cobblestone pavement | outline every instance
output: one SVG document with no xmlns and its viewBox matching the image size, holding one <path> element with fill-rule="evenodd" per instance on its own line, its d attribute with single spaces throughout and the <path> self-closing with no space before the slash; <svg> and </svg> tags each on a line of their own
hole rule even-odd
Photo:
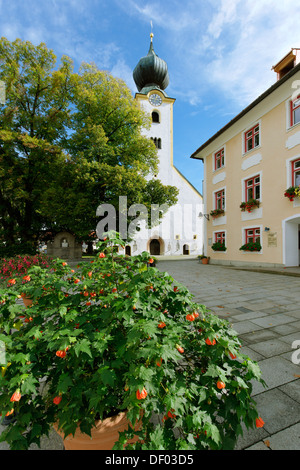
<svg viewBox="0 0 300 470">
<path fill-rule="evenodd" d="M 243 345 L 242 352 L 259 363 L 267 388 L 263 388 L 260 384 L 254 383 L 253 394 L 259 413 L 265 422 L 264 428 L 244 431 L 244 436 L 238 440 L 236 450 L 300 450 L 300 365 L 292 363 L 292 353 L 297 351 L 292 347 L 293 341 L 300 341 L 300 277 L 287 276 L 262 272 L 252 272 L 221 266 L 199 264 L 197 260 L 159 260 L 158 269 L 166 271 L 178 281 L 185 285 L 194 295 L 196 301 L 204 305 L 220 317 L 226 318 L 237 332 Z M 43 439 L 41 450 L 60 450 L 64 448 L 61 438 L 53 431 L 50 437 Z M 0 442 L 0 450 L 8 450 L 7 444 Z M 32 446 L 30 450 L 38 450 L 37 446 Z M 0 434 L 4 428 L 0 424 Z"/>
<path fill-rule="evenodd" d="M 186 286 L 195 297 L 195 301 L 204 305 L 217 315 L 228 320 L 237 333 L 243 345 L 242 352 L 259 363 L 267 388 L 255 383 L 253 389 L 253 397 L 257 404 L 257 408 L 265 423 L 263 429 L 245 430 L 244 436 L 238 440 L 236 450 L 246 449 L 251 450 L 300 450 L 300 364 L 293 364 L 292 356 L 297 350 L 292 347 L 294 341 L 300 341 L 300 277 L 295 277 L 269 273 L 247 271 L 221 266 L 199 264 L 196 260 L 168 261 L 163 260 L 158 262 L 158 269 L 166 271 L 178 281 Z"/>
</svg>

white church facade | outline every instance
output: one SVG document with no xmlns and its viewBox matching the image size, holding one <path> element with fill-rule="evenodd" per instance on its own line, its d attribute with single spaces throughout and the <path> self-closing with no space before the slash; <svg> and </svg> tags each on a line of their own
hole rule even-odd
<svg viewBox="0 0 300 470">
<path fill-rule="evenodd" d="M 152 118 L 152 123 L 150 129 L 144 131 L 145 135 L 153 140 L 156 146 L 159 160 L 159 168 L 157 174 L 153 176 L 159 179 L 165 185 L 175 186 L 179 191 L 177 204 L 169 208 L 163 217 L 160 224 L 150 229 L 141 223 L 140 230 L 131 243 L 126 246 L 126 254 L 136 255 L 146 250 L 153 255 L 197 255 L 203 253 L 203 219 L 200 215 L 203 210 L 203 197 L 197 190 L 180 172 L 173 164 L 173 107 L 176 99 L 169 97 L 165 91 L 169 83 L 168 67 L 165 61 L 158 57 L 154 51 L 151 34 L 151 42 L 148 54 L 140 60 L 134 70 L 133 75 L 138 91 L 135 97 L 139 104 Z"/>
</svg>

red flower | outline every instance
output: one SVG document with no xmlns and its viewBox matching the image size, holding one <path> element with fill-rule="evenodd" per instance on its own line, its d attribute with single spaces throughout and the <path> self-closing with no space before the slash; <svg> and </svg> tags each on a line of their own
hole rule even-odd
<svg viewBox="0 0 300 470">
<path fill-rule="evenodd" d="M 136 398 L 139 400 L 144 399 L 146 398 L 148 394 L 145 388 L 146 387 L 144 387 L 141 392 L 138 389 L 136 393 Z"/>
<path fill-rule="evenodd" d="M 158 328 L 163 329 L 165 326 L 166 328 L 166 324 L 163 322 L 162 322 L 158 324 Z"/>
<path fill-rule="evenodd" d="M 178 345 L 176 346 L 178 351 L 182 354 L 184 351 L 184 349 L 180 346 Z"/>
<path fill-rule="evenodd" d="M 91 279 L 92 275 L 92 271 L 89 271 L 88 273 L 88 277 L 90 277 Z"/>
<path fill-rule="evenodd" d="M 9 281 L 8 279 L 8 284 L 13 285 L 17 282 L 16 281 L 15 279 L 10 279 Z"/>
<path fill-rule="evenodd" d="M 16 402 L 20 401 L 21 397 L 21 394 L 19 388 L 18 390 L 14 392 L 10 400 L 12 402 Z"/>
<path fill-rule="evenodd" d="M 261 417 L 260 417 L 256 419 L 256 427 L 259 428 L 263 427 L 265 423 L 264 422 Z"/>
<path fill-rule="evenodd" d="M 229 354 L 232 360 L 235 360 L 237 356 L 233 354 L 230 352 Z"/>
<path fill-rule="evenodd" d="M 215 345 L 216 343 L 215 339 L 213 339 L 212 343 L 208 337 L 205 341 L 207 345 Z"/>
<path fill-rule="evenodd" d="M 194 317 L 197 318 L 199 317 L 199 313 L 197 312 L 193 312 Z"/>
<path fill-rule="evenodd" d="M 113 288 L 112 290 L 112 294 L 113 293 L 117 292 L 117 288 Z"/>
<path fill-rule="evenodd" d="M 91 302 L 89 300 L 87 303 L 86 301 L 86 306 L 90 306 L 91 304 Z"/>
<path fill-rule="evenodd" d="M 79 280 L 78 278 L 74 280 L 75 285 L 76 284 L 80 282 L 80 278 Z"/>
<path fill-rule="evenodd" d="M 176 418 L 176 415 L 171 412 L 176 410 L 172 409 L 171 411 L 168 411 L 167 416 L 170 418 Z"/>
<path fill-rule="evenodd" d="M 173 290 L 175 291 L 173 292 L 177 292 L 178 291 L 178 287 L 175 286 Z"/>
<path fill-rule="evenodd" d="M 161 358 L 157 360 L 156 365 L 159 367 L 161 367 L 162 363 L 162 358 Z"/>
<path fill-rule="evenodd" d="M 66 355 L 66 351 L 64 350 L 59 350 L 57 351 L 56 352 L 56 356 L 61 357 L 59 358 L 64 358 Z"/>
<path fill-rule="evenodd" d="M 217 383 L 217 387 L 218 389 L 222 389 L 225 388 L 225 383 L 221 381 L 218 381 Z"/>
<path fill-rule="evenodd" d="M 148 263 L 152 264 L 153 262 L 154 264 L 154 261 L 151 257 L 148 261 Z"/>
<path fill-rule="evenodd" d="M 105 254 L 103 252 L 99 254 L 99 258 L 105 258 Z"/>
<path fill-rule="evenodd" d="M 29 275 L 25 276 L 23 278 L 24 281 L 29 282 L 31 279 Z"/>
<path fill-rule="evenodd" d="M 57 405 L 61 402 L 62 398 L 61 396 L 57 396 L 53 399 L 53 403 L 56 405 Z"/>
<path fill-rule="evenodd" d="M 195 319 L 194 315 L 190 314 L 188 314 L 187 316 L 186 314 L 186 319 L 189 321 L 194 321 Z"/>
</svg>

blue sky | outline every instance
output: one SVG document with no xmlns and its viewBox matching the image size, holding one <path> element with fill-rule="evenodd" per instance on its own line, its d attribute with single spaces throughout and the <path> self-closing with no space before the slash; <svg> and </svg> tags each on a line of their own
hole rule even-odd
<svg viewBox="0 0 300 470">
<path fill-rule="evenodd" d="M 82 62 L 95 62 L 99 69 L 109 70 L 113 75 L 124 79 L 134 95 L 136 90 L 132 77 L 132 72 L 139 59 L 148 53 L 152 20 L 155 52 L 168 63 L 170 84 L 166 91 L 169 96 L 176 99 L 174 110 L 174 163 L 198 190 L 202 192 L 203 171 L 201 162 L 188 158 L 198 147 L 276 81 L 276 75 L 271 69 L 292 47 L 300 47 L 299 19 L 300 15 L 300 2 L 292 0 L 185 0 L 62 0 L 0 0 L 0 35 L 12 40 L 19 38 L 30 41 L 36 45 L 43 42 L 54 51 L 59 60 L 64 53 L 73 59 L 76 71 Z"/>
</svg>

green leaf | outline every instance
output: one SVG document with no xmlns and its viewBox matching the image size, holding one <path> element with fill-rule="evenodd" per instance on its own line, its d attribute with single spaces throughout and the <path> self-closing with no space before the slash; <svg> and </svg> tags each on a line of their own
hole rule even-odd
<svg viewBox="0 0 300 470">
<path fill-rule="evenodd" d="M 116 374 L 115 374 L 114 370 L 105 369 L 101 371 L 100 374 L 102 380 L 105 385 L 113 386 L 115 382 L 116 378 Z"/>
<path fill-rule="evenodd" d="M 86 339 L 82 339 L 75 344 L 74 349 L 77 356 L 77 357 L 79 356 L 81 352 L 85 353 L 91 357 L 92 359 L 93 357 L 92 353 L 90 349 L 90 344 L 88 340 Z"/>
</svg>

